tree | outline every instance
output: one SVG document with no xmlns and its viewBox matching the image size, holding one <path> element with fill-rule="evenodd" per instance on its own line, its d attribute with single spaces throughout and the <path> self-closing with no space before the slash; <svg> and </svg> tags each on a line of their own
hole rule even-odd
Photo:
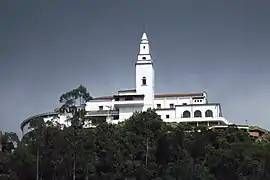
<svg viewBox="0 0 270 180">
<path fill-rule="evenodd" d="M 59 102 L 64 104 L 64 105 L 69 107 L 71 106 L 75 106 L 77 102 L 77 104 L 81 105 L 92 99 L 93 99 L 90 95 L 86 88 L 84 86 L 80 85 L 79 87 L 72 90 L 61 95 L 60 98 Z"/>
<path fill-rule="evenodd" d="M 14 180 L 17 179 L 16 173 L 13 171 L 12 170 L 12 165 L 10 160 L 13 153 L 19 142 L 19 139 L 16 133 L 10 132 L 11 133 L 7 132 L 3 133 L 1 131 L 0 136 L 0 142 L 1 146 L 0 153 L 0 179 L 10 180 Z"/>
<path fill-rule="evenodd" d="M 60 98 L 59 102 L 63 104 L 62 105 L 59 110 L 60 112 L 65 114 L 68 113 L 72 114 L 69 117 L 68 121 L 70 121 L 72 126 L 82 128 L 85 122 L 84 121 L 86 120 L 85 115 L 86 114 L 85 109 L 85 103 L 90 100 L 93 99 L 90 95 L 86 88 L 84 86 L 80 85 L 79 87 L 65 93 L 60 96 Z"/>
<path fill-rule="evenodd" d="M 150 109 L 145 112 L 136 112 L 127 120 L 118 124 L 101 123 L 94 128 L 82 128 L 86 112 L 74 102 L 82 96 L 81 102 L 85 104 L 87 91 L 75 89 L 63 96 L 61 101 L 65 107 L 76 108 L 69 119 L 72 123 L 70 127 L 63 127 L 56 123 L 46 122 L 40 117 L 30 123 L 31 130 L 20 142 L 14 133 L 2 133 L 3 152 L 0 152 L 0 179 L 19 180 L 33 180 L 37 178 L 59 180 L 74 179 L 78 180 L 85 179 L 97 180 L 101 179 L 116 180 L 177 180 L 226 180 L 230 179 L 239 180 L 263 180 L 270 179 L 270 144 L 269 139 L 259 141 L 249 137 L 248 133 L 241 130 L 234 126 L 221 130 L 214 129 L 210 130 L 200 127 L 194 127 L 181 123 L 166 123 L 162 121 L 155 111 Z"/>
<path fill-rule="evenodd" d="M 64 104 L 61 106 L 60 111 L 63 112 L 69 112 L 72 114 L 69 120 L 71 123 L 71 127 L 64 130 L 68 131 L 68 135 L 65 136 L 65 138 L 71 146 L 73 150 L 73 166 L 72 170 L 73 174 L 73 180 L 77 179 L 76 178 L 76 169 L 77 148 L 78 146 L 86 137 L 81 136 L 83 130 L 82 129 L 85 123 L 86 117 L 85 119 L 86 112 L 84 106 L 86 102 L 92 98 L 85 87 L 81 85 L 79 87 L 61 95 L 60 99 L 60 103 Z"/>
<path fill-rule="evenodd" d="M 1 142 L 1 148 L 3 149 L 1 149 L 4 153 L 5 151 L 9 152 L 13 151 L 16 146 L 18 145 L 19 141 L 19 139 L 16 133 L 11 132 L 9 133 L 8 132 L 1 134 L 1 138 L 0 136 Z"/>
</svg>

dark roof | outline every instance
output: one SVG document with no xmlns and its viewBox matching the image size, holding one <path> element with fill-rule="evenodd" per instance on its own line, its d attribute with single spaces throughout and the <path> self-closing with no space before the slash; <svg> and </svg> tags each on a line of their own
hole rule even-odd
<svg viewBox="0 0 270 180">
<path fill-rule="evenodd" d="M 143 97 L 146 95 L 142 94 L 118 94 L 113 96 L 114 98 L 119 97 Z"/>
<path fill-rule="evenodd" d="M 186 94 L 155 94 L 155 98 L 159 98 L 172 97 L 196 97 L 203 96 L 203 93 L 190 93 Z M 113 99 L 113 96 L 102 96 L 104 97 L 99 97 L 92 99 L 95 100 L 109 100 Z M 124 91 L 119 91 L 122 92 Z M 128 91 L 130 91 L 129 89 Z"/>
<path fill-rule="evenodd" d="M 262 133 L 269 133 L 269 131 L 265 129 L 261 128 L 257 126 L 250 126 L 250 131 L 260 131 Z"/>
<path fill-rule="evenodd" d="M 205 104 L 183 104 L 175 105 L 176 107 L 185 106 L 211 106 L 215 105 L 220 106 L 220 103 L 207 103 Z"/>
<path fill-rule="evenodd" d="M 189 93 L 187 94 L 155 94 L 155 98 L 172 97 L 194 97 L 203 96 L 203 93 Z"/>
<path fill-rule="evenodd" d="M 158 109 L 160 108 L 155 108 L 155 111 L 159 111 L 170 110 L 175 110 L 175 108 L 162 108 Z"/>
</svg>

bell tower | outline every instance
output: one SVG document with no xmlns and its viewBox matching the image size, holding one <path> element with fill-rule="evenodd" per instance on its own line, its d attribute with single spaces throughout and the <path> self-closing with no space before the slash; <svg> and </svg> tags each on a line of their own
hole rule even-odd
<svg viewBox="0 0 270 180">
<path fill-rule="evenodd" d="M 153 63 L 150 51 L 149 42 L 146 33 L 143 33 L 140 44 L 140 47 L 139 52 L 137 57 L 137 61 L 135 65 L 136 67 L 136 90 L 137 94 L 143 94 L 144 96 L 144 104 L 143 111 L 154 107 L 154 86 L 155 76 Z"/>
</svg>

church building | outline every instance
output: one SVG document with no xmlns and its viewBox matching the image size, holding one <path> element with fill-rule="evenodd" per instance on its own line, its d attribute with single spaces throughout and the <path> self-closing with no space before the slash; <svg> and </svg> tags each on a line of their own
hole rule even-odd
<svg viewBox="0 0 270 180">
<path fill-rule="evenodd" d="M 189 124 L 195 126 L 208 126 L 226 125 L 231 124 L 222 116 L 221 105 L 218 103 L 212 103 L 208 101 L 207 94 L 206 92 L 183 94 L 155 94 L 155 77 L 154 60 L 152 59 L 149 41 L 146 33 L 143 33 L 140 43 L 137 58 L 135 65 L 135 74 L 136 84 L 134 89 L 124 90 L 119 90 L 116 94 L 108 96 L 98 97 L 91 100 L 86 103 L 85 109 L 87 112 L 87 116 L 92 118 L 89 119 L 104 120 L 110 123 L 117 123 L 129 118 L 135 111 L 146 111 L 148 108 L 155 109 L 156 113 L 166 122 L 180 122 Z M 60 123 L 65 123 L 67 118 L 65 115 L 54 112 L 50 112 L 29 117 L 21 123 L 21 129 L 24 135 L 28 131 L 29 122 L 37 117 L 42 117 L 46 121 L 55 118 L 59 119 Z"/>
<path fill-rule="evenodd" d="M 185 94 L 155 94 L 155 77 L 154 62 L 151 55 L 150 46 L 148 39 L 147 34 L 143 32 L 139 47 L 139 52 L 137 56 L 137 61 L 135 65 L 135 73 L 136 85 L 135 89 L 125 90 L 120 90 L 117 94 L 110 96 L 99 97 L 89 101 L 86 106 L 86 111 L 88 111 L 88 116 L 101 116 L 106 117 L 106 121 L 116 123 L 119 121 L 123 121 L 131 116 L 136 111 L 146 111 L 148 108 L 155 109 L 157 114 L 160 115 L 163 120 L 169 122 L 185 122 L 194 125 L 212 126 L 215 125 L 230 124 L 222 115 L 221 106 L 219 103 L 212 103 L 208 101 L 206 92 Z"/>
</svg>

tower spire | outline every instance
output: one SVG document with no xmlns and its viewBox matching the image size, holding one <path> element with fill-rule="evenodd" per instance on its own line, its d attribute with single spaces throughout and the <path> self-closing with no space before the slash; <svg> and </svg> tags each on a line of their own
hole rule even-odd
<svg viewBox="0 0 270 180">
<path fill-rule="evenodd" d="M 141 39 L 141 43 L 148 43 L 148 40 L 146 32 L 144 32 Z"/>
<path fill-rule="evenodd" d="M 142 40 L 148 40 L 146 33 L 145 31 L 142 36 Z"/>
<path fill-rule="evenodd" d="M 152 62 L 152 58 L 151 57 L 149 43 L 148 38 L 146 33 L 145 31 L 142 35 L 140 44 L 140 48 L 138 56 L 138 59 L 137 64 L 140 60 L 142 63 L 146 61 L 148 62 Z"/>
<path fill-rule="evenodd" d="M 154 68 L 152 59 L 149 46 L 148 38 L 146 32 L 144 32 L 141 37 L 140 47 L 137 61 L 135 65 L 136 71 L 136 93 L 139 94 L 143 94 L 144 96 L 144 104 L 142 110 L 143 111 L 148 109 L 149 108 L 153 108 L 154 100 L 154 84 L 155 79 L 154 74 Z"/>
</svg>

